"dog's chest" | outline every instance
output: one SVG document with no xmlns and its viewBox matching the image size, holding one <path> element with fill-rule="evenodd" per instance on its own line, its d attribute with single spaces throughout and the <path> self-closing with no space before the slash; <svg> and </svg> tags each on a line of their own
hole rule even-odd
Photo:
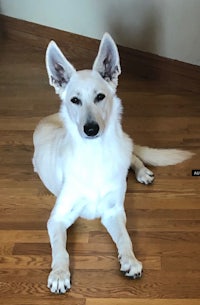
<svg viewBox="0 0 200 305">
<path fill-rule="evenodd" d="M 101 216 L 103 210 L 106 209 L 116 201 L 114 198 L 116 193 L 123 193 L 125 189 L 127 171 L 130 163 L 128 151 L 124 151 L 120 148 L 109 146 L 105 149 L 104 147 L 96 145 L 92 150 L 90 147 L 82 147 L 82 150 L 78 153 L 74 151 L 73 157 L 70 162 L 67 162 L 65 172 L 68 187 L 74 190 L 75 201 L 82 206 L 82 211 L 80 212 L 80 216 L 90 219 Z"/>
<path fill-rule="evenodd" d="M 92 188 L 96 191 L 110 184 L 110 182 L 115 180 L 116 175 L 120 174 L 120 171 L 123 172 L 124 165 L 121 161 L 121 156 L 120 151 L 115 151 L 111 149 L 103 150 L 102 147 L 96 147 L 92 149 L 89 147 L 83 148 L 78 152 L 74 153 L 73 158 L 70 158 L 70 162 L 67 162 L 66 172 L 67 176 L 70 172 L 70 178 L 75 179 L 78 184 L 84 186 L 84 188 Z"/>
<path fill-rule="evenodd" d="M 76 193 L 75 195 L 76 199 L 75 201 L 81 209 L 80 210 L 79 216 L 84 218 L 91 219 L 97 218 L 102 216 L 103 212 L 108 209 L 113 205 L 113 201 L 116 202 L 115 197 L 117 193 L 123 192 L 125 180 L 126 174 L 117 169 L 113 166 L 104 164 L 98 164 L 90 162 L 85 170 L 81 169 L 78 176 L 75 174 L 71 180 L 71 187 Z"/>
</svg>

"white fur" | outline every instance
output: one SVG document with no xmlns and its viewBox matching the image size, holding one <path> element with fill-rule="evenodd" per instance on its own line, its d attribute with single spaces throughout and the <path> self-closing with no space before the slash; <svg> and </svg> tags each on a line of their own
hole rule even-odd
<svg viewBox="0 0 200 305">
<path fill-rule="evenodd" d="M 146 164 L 152 165 L 155 166 L 163 166 L 174 165 L 178 163 L 180 163 L 192 157 L 194 154 L 188 151 L 186 151 L 175 149 L 158 149 L 146 147 L 138 146 L 140 145 L 135 145 L 134 148 L 134 154 L 140 158 Z"/>
<path fill-rule="evenodd" d="M 48 230 L 52 251 L 52 270 L 48 279 L 48 286 L 53 293 L 65 293 L 70 287 L 69 257 L 66 247 L 66 231 L 75 221 L 79 216 L 88 219 L 101 218 L 102 224 L 106 227 L 117 247 L 122 271 L 129 277 L 138 278 L 142 273 L 142 264 L 135 258 L 131 241 L 126 229 L 126 217 L 124 209 L 124 200 L 126 189 L 126 176 L 131 163 L 138 181 L 147 184 L 153 182 L 153 173 L 147 169 L 139 158 L 132 154 L 133 148 L 132 140 L 123 132 L 121 125 L 121 114 L 122 108 L 120 99 L 116 95 L 118 76 L 121 72 L 117 47 L 109 34 L 105 34 L 102 39 L 97 57 L 91 70 L 76 71 L 74 67 L 68 62 L 55 43 L 51 42 L 47 48 L 46 61 L 50 84 L 55 88 L 56 93 L 60 95 L 62 102 L 59 113 L 48 116 L 41 121 L 34 132 L 34 144 L 35 150 L 33 160 L 34 168 L 47 188 L 57 197 L 55 205 L 48 222 Z M 144 153 L 137 146 L 136 153 L 141 159 L 147 160 L 152 159 L 152 153 L 149 158 L 147 148 Z"/>
</svg>

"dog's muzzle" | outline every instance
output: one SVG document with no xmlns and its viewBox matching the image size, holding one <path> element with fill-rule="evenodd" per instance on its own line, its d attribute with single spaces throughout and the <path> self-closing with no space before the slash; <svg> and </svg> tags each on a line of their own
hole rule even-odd
<svg viewBox="0 0 200 305">
<path fill-rule="evenodd" d="M 100 129 L 98 124 L 96 122 L 92 121 L 93 122 L 89 122 L 85 124 L 83 128 L 84 130 L 84 132 L 87 137 L 91 137 L 92 138 L 97 136 L 99 132 L 99 128 Z"/>
</svg>

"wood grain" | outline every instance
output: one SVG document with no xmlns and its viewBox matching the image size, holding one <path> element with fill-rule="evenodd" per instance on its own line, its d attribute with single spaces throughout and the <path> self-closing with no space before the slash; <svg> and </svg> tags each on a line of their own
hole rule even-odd
<svg viewBox="0 0 200 305">
<path fill-rule="evenodd" d="M 175 63 L 170 65 L 170 81 L 167 74 L 151 73 L 150 60 L 136 53 L 130 63 L 130 50 L 121 49 L 123 54 L 123 73 L 120 80 L 119 95 L 123 99 L 124 111 L 123 124 L 124 128 L 138 144 L 160 147 L 174 147 L 191 150 L 197 154 L 190 160 L 180 165 L 153 169 L 156 178 L 153 185 L 145 186 L 137 183 L 131 171 L 128 176 L 128 188 L 125 203 L 127 215 L 127 226 L 136 255 L 144 264 L 144 274 L 141 280 L 132 281 L 126 278 L 120 273 L 115 246 L 99 220 L 87 221 L 80 219 L 69 229 L 67 246 L 70 254 L 72 281 L 72 288 L 67 295 L 52 295 L 46 286 L 51 260 L 51 252 L 46 227 L 46 223 L 54 203 L 55 199 L 44 187 L 37 176 L 33 172 L 31 161 L 33 152 L 32 137 L 33 130 L 41 117 L 58 111 L 60 101 L 49 86 L 44 64 L 44 47 L 52 33 L 62 41 L 65 34 L 58 31 L 6 18 L 7 33 L 10 38 L 6 40 L 1 40 L 0 59 L 0 159 L 1 166 L 0 187 L 0 305 L 45 305 L 49 304 L 92 305 L 145 305 L 196 305 L 200 303 L 200 177 L 191 177 L 191 169 L 200 169 L 200 102 L 198 69 L 187 65 L 184 71 Z M 63 47 L 69 59 L 73 59 L 73 64 L 78 67 L 91 67 L 97 43 L 92 47 L 93 42 L 83 38 L 79 41 L 76 36 L 71 35 L 70 48 Z M 163 64 L 162 60 L 154 62 L 154 70 L 163 71 Z"/>
</svg>

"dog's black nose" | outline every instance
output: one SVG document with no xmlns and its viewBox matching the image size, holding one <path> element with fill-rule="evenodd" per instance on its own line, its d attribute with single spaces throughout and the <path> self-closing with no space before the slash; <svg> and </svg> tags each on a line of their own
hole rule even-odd
<svg viewBox="0 0 200 305">
<path fill-rule="evenodd" d="M 97 135 L 99 131 L 99 125 L 95 122 L 88 122 L 90 123 L 86 123 L 84 126 L 84 133 L 89 137 L 93 137 Z"/>
</svg>

